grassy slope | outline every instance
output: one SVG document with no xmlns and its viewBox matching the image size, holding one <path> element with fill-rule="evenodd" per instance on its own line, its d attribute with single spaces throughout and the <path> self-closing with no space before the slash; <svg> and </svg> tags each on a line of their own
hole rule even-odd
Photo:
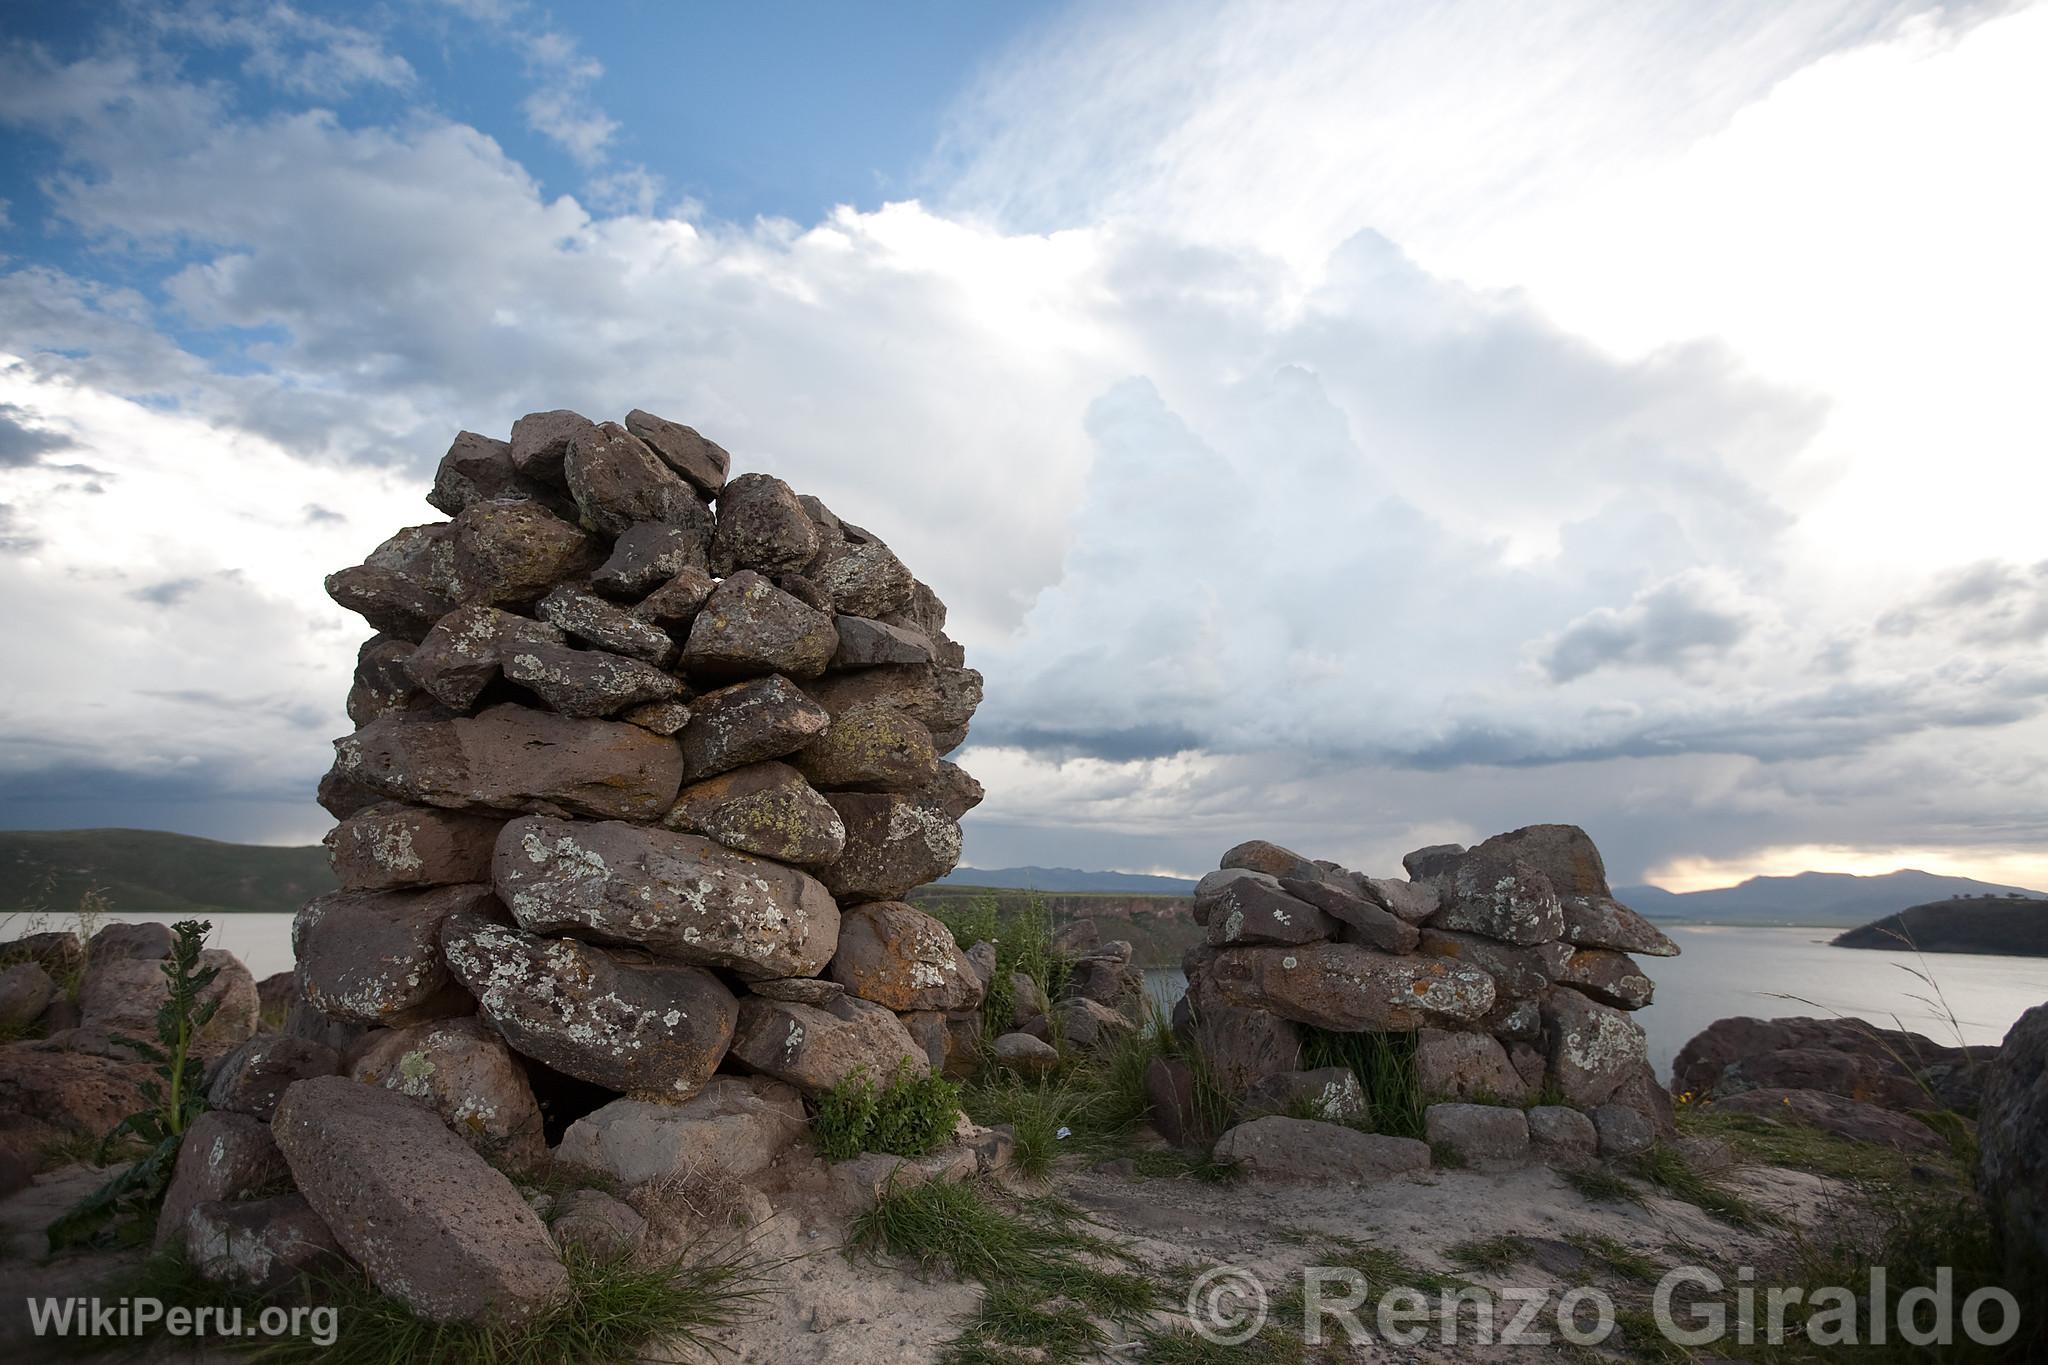
<svg viewBox="0 0 2048 1365">
<path fill-rule="evenodd" d="M 1838 946 L 1900 950 L 1909 946 L 1928 952 L 1957 952 L 2048 957 L 2048 902 L 2031 900 L 1959 899 L 1915 906 L 1838 936 L 1833 942 Z"/>
<path fill-rule="evenodd" d="M 79 831 L 0 831 L 0 914 L 34 910 L 61 912 L 75 907 L 88 887 L 101 888 L 109 910 L 131 912 L 232 911 L 292 911 L 311 897 L 335 888 L 322 846 L 271 847 L 230 844 L 164 832 L 127 830 L 83 830 Z"/>
</svg>

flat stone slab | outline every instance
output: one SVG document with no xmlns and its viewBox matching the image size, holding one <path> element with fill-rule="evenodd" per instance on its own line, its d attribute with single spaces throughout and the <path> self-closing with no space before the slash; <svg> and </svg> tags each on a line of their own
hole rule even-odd
<svg viewBox="0 0 2048 1365">
<path fill-rule="evenodd" d="M 1238 1163 L 1250 1178 L 1272 1181 L 1377 1181 L 1431 1166 L 1429 1145 L 1416 1140 L 1362 1132 L 1342 1125 L 1270 1115 L 1243 1123 L 1226 1131 L 1213 1147 L 1216 1158 Z"/>
</svg>

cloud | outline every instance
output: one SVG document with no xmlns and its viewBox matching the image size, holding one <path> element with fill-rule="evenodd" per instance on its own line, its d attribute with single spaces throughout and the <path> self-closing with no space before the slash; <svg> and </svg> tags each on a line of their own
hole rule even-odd
<svg viewBox="0 0 2048 1365">
<path fill-rule="evenodd" d="M 76 445 L 72 437 L 60 432 L 25 425 L 21 418 L 27 416 L 23 409 L 11 404 L 0 404 L 0 468 L 26 466 L 41 462 L 41 457 L 53 451 L 66 449 Z"/>
<path fill-rule="evenodd" d="M 1554 682 L 1569 682 L 1607 666 L 1653 667 L 1682 672 L 1693 663 L 1722 656 L 1752 632 L 1756 614 L 1723 579 L 1711 574 L 1688 573 L 1656 584 L 1639 592 L 1625 608 L 1600 607 L 1570 623 L 1546 648 L 1540 662 Z"/>
<path fill-rule="evenodd" d="M 2026 565 L 1990 559 L 1950 572 L 1913 602 L 1887 612 L 1876 621 L 1876 630 L 1887 635 L 1947 634 L 1975 647 L 2037 644 L 2048 637 L 2048 560 Z"/>
<path fill-rule="evenodd" d="M 207 47 L 240 49 L 246 53 L 246 72 L 291 94 L 323 98 L 343 97 L 365 87 L 403 90 L 415 85 L 417 73 L 403 57 L 389 49 L 382 36 L 371 30 L 322 18 L 280 2 L 223 3 L 191 3 L 150 8 L 147 20 L 163 35 L 187 39 Z"/>
</svg>

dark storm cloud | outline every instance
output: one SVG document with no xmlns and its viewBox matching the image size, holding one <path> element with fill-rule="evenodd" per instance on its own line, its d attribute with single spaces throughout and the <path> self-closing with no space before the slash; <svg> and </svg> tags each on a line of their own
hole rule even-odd
<svg viewBox="0 0 2048 1365">
<path fill-rule="evenodd" d="M 1752 615 L 1730 604 L 1708 584 L 1698 579 L 1680 579 L 1658 585 L 1640 595 L 1626 608 L 1601 608 L 1571 623 L 1553 642 L 1541 661 L 1554 682 L 1568 682 L 1605 667 L 1619 665 L 1680 669 L 1702 658 L 1718 655 L 1738 644 L 1754 627 Z"/>
</svg>

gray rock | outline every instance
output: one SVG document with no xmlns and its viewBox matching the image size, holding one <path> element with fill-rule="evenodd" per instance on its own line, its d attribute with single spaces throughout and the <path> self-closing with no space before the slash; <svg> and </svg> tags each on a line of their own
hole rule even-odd
<svg viewBox="0 0 2048 1365">
<path fill-rule="evenodd" d="M 821 869 L 819 875 L 833 895 L 843 901 L 853 902 L 900 899 L 913 889 L 944 876 L 957 864 L 962 846 L 959 825 L 943 808 L 897 793 L 837 792 L 826 794 L 846 829 L 845 849 L 838 861 Z"/>
<path fill-rule="evenodd" d="M 646 443 L 663 461 L 686 479 L 705 497 L 717 498 L 725 484 L 730 466 L 730 455 L 722 448 L 690 428 L 635 408 L 626 415 L 625 428 Z"/>
<path fill-rule="evenodd" d="M 1444 1103 L 1430 1105 L 1424 1110 L 1425 1134 L 1432 1148 L 1440 1144 L 1457 1154 L 1467 1165 L 1483 1168 L 1501 1168 L 1527 1163 L 1531 1140 L 1527 1121 L 1522 1109 L 1484 1104 Z"/>
<path fill-rule="evenodd" d="M 1288 878 L 1280 880 L 1279 885 L 1283 891 L 1322 910 L 1340 925 L 1336 935 L 1339 939 L 1395 954 L 1412 953 L 1418 941 L 1418 932 L 1412 925 L 1375 902 L 1346 888 L 1326 882 Z"/>
<path fill-rule="evenodd" d="M 724 579 L 693 618 L 683 652 L 683 664 L 692 677 L 719 683 L 779 672 L 795 679 L 814 678 L 824 672 L 838 646 L 838 634 L 832 617 L 809 606 L 752 570 L 741 570 Z"/>
<path fill-rule="evenodd" d="M 978 1007 L 986 993 L 980 978 L 943 923 L 913 906 L 898 902 L 881 902 L 849 908 L 840 920 L 837 952 L 830 961 L 829 974 L 853 994 L 898 1012 L 963 1010 Z"/>
<path fill-rule="evenodd" d="M 637 600 L 689 570 L 701 574 L 706 564 L 710 520 L 708 512 L 698 523 L 687 525 L 650 522 L 635 523 L 620 534 L 607 561 L 592 575 L 592 586 L 609 595 Z"/>
<path fill-rule="evenodd" d="M 568 1292 L 568 1277 L 541 1222 L 508 1179 L 447 1129 L 435 1114 L 410 1099 L 337 1076 L 300 1081 L 286 1092 L 271 1127 L 300 1192 L 378 1289 L 405 1302 L 416 1313 L 436 1321 L 520 1322 L 560 1300 Z"/>
<path fill-rule="evenodd" d="M 1978 1130 L 1980 1159 L 1976 1178 L 2016 1288 L 2031 1290 L 2037 1303 L 2048 1289 L 2048 1145 L 2041 1138 L 2048 1130 L 2048 1005 L 2029 1009 L 2008 1031 L 1985 1086 Z"/>
<path fill-rule="evenodd" d="M 1310 1070 L 1277 1072 L 1259 1079 L 1244 1094 L 1239 1103 L 1239 1112 L 1247 1116 L 1285 1114 L 1331 1122 L 1366 1119 L 1370 1109 L 1355 1074 L 1347 1067 L 1328 1067 Z M 1297 1108 L 1309 1111 L 1305 1114 L 1294 1114 Z"/>
<path fill-rule="evenodd" d="M 543 644 L 562 644 L 565 634 L 556 627 L 487 605 L 463 606 L 443 617 L 404 662 L 409 676 L 434 699 L 455 710 L 468 710 L 491 682 L 500 676 L 504 655 L 509 650 Z"/>
<path fill-rule="evenodd" d="M 1213 1150 L 1216 1160 L 1237 1163 L 1248 1178 L 1269 1182 L 1332 1181 L 1371 1182 L 1430 1167 L 1430 1148 L 1418 1140 L 1366 1133 L 1337 1124 L 1275 1115 L 1254 1119 L 1231 1128 L 1219 1138 Z"/>
<path fill-rule="evenodd" d="M 1294 1024 L 1264 1010 L 1235 1008 L 1220 1001 L 1212 990 L 1196 984 L 1175 1010 L 1174 1032 L 1204 1059 L 1214 1083 L 1227 1096 L 1238 1097 L 1264 1076 L 1300 1069 L 1302 1060 L 1299 1032 Z"/>
<path fill-rule="evenodd" d="M 1633 1155 L 1647 1150 L 1655 1144 L 1658 1136 L 1656 1126 L 1648 1116 L 1630 1107 L 1608 1102 L 1594 1108 L 1589 1114 L 1598 1135 L 1599 1155 L 1609 1158 Z"/>
<path fill-rule="evenodd" d="M 1601 949 L 1579 948 L 1570 955 L 1557 979 L 1559 984 L 1580 991 L 1600 1003 L 1631 1010 L 1644 1008 L 1653 1002 L 1654 984 L 1634 961 L 1625 954 Z"/>
<path fill-rule="evenodd" d="M 370 1036 L 351 1058 L 347 1074 L 358 1083 L 379 1086 L 422 1102 L 437 1113 L 459 1137 L 500 1166 L 527 1167 L 543 1161 L 547 1154 L 542 1115 L 523 1066 L 500 1035 L 472 1016 L 386 1030 Z"/>
<path fill-rule="evenodd" d="M 675 743 L 630 724 L 565 717 L 516 705 L 498 705 L 477 716 L 440 720 L 387 716 L 336 742 L 337 770 L 348 779 L 396 800 L 439 807 L 520 810 L 642 820 L 656 819 L 671 807 L 682 782 L 682 757 Z"/>
<path fill-rule="evenodd" d="M 864 668 L 882 665 L 929 664 L 933 658 L 933 647 L 928 638 L 911 629 L 857 616 L 841 614 L 835 617 L 838 645 L 830 665 L 836 669 Z"/>
<path fill-rule="evenodd" d="M 677 657 L 676 643 L 660 625 L 570 584 L 561 584 L 541 599 L 536 609 L 541 618 L 591 646 L 626 656 L 662 669 L 671 665 Z"/>
<path fill-rule="evenodd" d="M 241 1114 L 208 1111 L 193 1120 L 179 1146 L 177 1159 L 160 1209 L 153 1245 L 156 1250 L 179 1244 L 185 1233 L 186 1216 L 202 1202 L 238 1200 L 285 1190 L 291 1177 L 265 1120 Z"/>
<path fill-rule="evenodd" d="M 872 619 L 908 606 L 915 591 L 915 581 L 893 552 L 877 541 L 858 543 L 828 538 L 806 572 L 827 595 L 835 611 Z"/>
<path fill-rule="evenodd" d="M 704 835 L 730 848 L 800 866 L 814 867 L 837 860 L 844 848 L 845 830 L 839 816 L 827 800 L 810 787 L 797 770 L 777 761 L 756 763 L 686 786 L 663 821 L 667 828 Z"/>
<path fill-rule="evenodd" d="M 1312 861 L 1279 845 L 1263 840 L 1251 840 L 1237 845 L 1225 852 L 1218 866 L 1223 870 L 1240 869 L 1263 873 L 1277 879 L 1284 877 L 1315 881 L 1323 879 L 1323 870 Z"/>
<path fill-rule="evenodd" d="M 151 961 L 161 961 L 170 957 L 175 947 L 176 935 L 167 923 L 155 921 L 129 923 L 110 923 L 98 930 L 91 938 L 86 960 L 95 963 L 105 963 L 117 958 L 128 958 Z"/>
<path fill-rule="evenodd" d="M 804 747 L 790 761 L 817 788 L 918 792 L 939 781 L 938 757 L 929 730 L 918 721 L 888 707 L 875 705 L 848 709 L 832 720 L 826 731 Z"/>
<path fill-rule="evenodd" d="M 1537 1106 L 1525 1111 L 1532 1151 L 1546 1159 L 1585 1160 L 1595 1157 L 1599 1147 L 1599 1134 L 1592 1120 L 1575 1109 L 1564 1106 Z"/>
<path fill-rule="evenodd" d="M 997 1064 L 1005 1069 L 1029 1076 L 1045 1074 L 1059 1066 L 1060 1058 L 1056 1049 L 1041 1039 L 1019 1032 L 1002 1034 L 993 1042 L 992 1053 Z"/>
<path fill-rule="evenodd" d="M 296 1081 L 314 1076 L 337 1074 L 342 1063 L 337 1050 L 320 1042 L 281 1034 L 264 1034 L 251 1039 L 223 1057 L 207 1080 L 207 1100 L 212 1110 L 246 1115 L 267 1123 L 284 1089 Z"/>
<path fill-rule="evenodd" d="M 1216 946 L 1263 943 L 1300 944 L 1335 937 L 1339 924 L 1320 909 L 1284 891 L 1278 879 L 1268 874 L 1246 871 L 1242 875 L 1222 878 L 1213 884 L 1206 877 L 1197 890 L 1198 914 L 1206 922 L 1208 943 Z"/>
<path fill-rule="evenodd" d="M 1553 989 L 1542 1003 L 1549 1072 L 1567 1103 L 1588 1111 L 1607 1101 L 1633 1070 L 1647 1064 L 1647 1044 L 1642 1028 L 1625 1013 L 1600 1004 L 1570 989 Z"/>
<path fill-rule="evenodd" d="M 799 870 L 730 849 L 702 837 L 617 822 L 573 822 L 544 817 L 525 817 L 508 824 L 499 839 L 493 870 L 496 892 L 524 929 L 541 934 L 571 933 L 594 941 L 641 946 L 660 957 L 728 970 L 744 977 L 808 976 L 820 972 L 831 959 L 839 939 L 839 910 L 821 883 Z"/>
<path fill-rule="evenodd" d="M 558 714 L 581 718 L 604 717 L 643 703 L 672 700 L 683 690 L 679 680 L 648 663 L 603 651 L 570 648 L 562 645 L 534 645 L 508 651 L 502 664 L 506 678 L 534 693 Z"/>
<path fill-rule="evenodd" d="M 700 537 L 708 530 L 712 517 L 694 489 L 637 437 L 616 423 L 604 423 L 593 431 L 581 432 L 571 438 L 563 466 L 565 478 L 585 525 L 607 536 L 621 537 L 636 523 L 653 522 L 685 527 Z"/>
<path fill-rule="evenodd" d="M 1419 925 L 1441 908 L 1438 888 L 1426 882 L 1398 881 L 1359 875 L 1354 882 L 1363 895 L 1409 925 Z"/>
<path fill-rule="evenodd" d="M 1414 883 L 1436 883 L 1447 878 L 1453 872 L 1466 851 L 1465 846 L 1454 844 L 1439 844 L 1425 847 L 1406 854 L 1402 860 L 1404 869 Z"/>
<path fill-rule="evenodd" d="M 1522 946 L 1557 940 L 1565 929 L 1562 907 L 1547 878 L 1531 864 L 1489 856 L 1484 844 L 1462 858 L 1447 884 L 1440 884 L 1445 904 L 1428 922 L 1431 927 L 1446 931 L 1460 931 Z"/>
<path fill-rule="evenodd" d="M 346 818 L 326 837 L 330 865 L 342 890 L 375 891 L 487 881 L 496 836 L 506 821 L 500 816 L 381 802 Z"/>
<path fill-rule="evenodd" d="M 86 970 L 78 991 L 79 1030 L 109 1038 L 124 1037 L 153 1041 L 156 1036 L 156 1016 L 171 992 L 163 961 L 139 958 L 94 959 Z M 194 1043 L 197 1054 L 215 1060 L 254 1034 L 261 1005 L 252 975 L 236 957 L 222 949 L 203 949 L 197 966 L 217 972 L 212 984 L 200 993 L 200 1002 L 213 1004 L 214 1014 Z"/>
<path fill-rule="evenodd" d="M 1423 1029 L 1418 1031 L 1415 1061 L 1417 1091 L 1431 1099 L 1496 1103 L 1520 1103 L 1529 1093 L 1502 1045 L 1486 1033 Z"/>
<path fill-rule="evenodd" d="M 1216 954 L 1210 976 L 1224 1003 L 1247 1009 L 1264 1009 L 1293 1021 L 1340 1031 L 1401 1031 L 1441 1023 L 1468 1023 L 1483 1017 L 1495 1002 L 1493 978 L 1475 969 L 1432 959 L 1392 956 L 1351 944 L 1319 943 L 1288 947 L 1229 948 Z"/>
<path fill-rule="evenodd" d="M 921 1075 L 928 1071 L 929 1059 L 894 1014 L 881 1005 L 844 995 L 820 1007 L 750 996 L 740 1002 L 739 1024 L 732 1044 L 732 1056 L 749 1069 L 787 1083 L 813 1096 L 829 1090 L 859 1070 L 880 1084 L 888 1082 L 905 1062 Z"/>
<path fill-rule="evenodd" d="M 451 522 L 455 583 L 462 601 L 475 604 L 522 605 L 535 601 L 554 584 L 586 574 L 604 559 L 603 544 L 581 529 L 533 502 L 493 502 L 471 505 Z"/>
<path fill-rule="evenodd" d="M 1013 1003 L 1013 1022 L 1020 1026 L 1034 1018 L 1041 1018 L 1050 1014 L 1051 1007 L 1043 989 L 1035 978 L 1022 971 L 1012 971 L 1010 975 L 1011 996 Z"/>
<path fill-rule="evenodd" d="M 670 631 L 680 631 L 690 622 L 709 599 L 717 584 L 702 568 L 685 568 L 641 599 L 631 610 L 632 616 Z"/>
<path fill-rule="evenodd" d="M 43 1013 L 57 993 L 57 987 L 47 971 L 35 962 L 22 962 L 0 970 L 0 1027 L 15 1032 L 25 1029 Z"/>
<path fill-rule="evenodd" d="M 208 1201 L 194 1206 L 183 1221 L 183 1248 L 187 1264 L 208 1280 L 270 1295 L 293 1288 L 305 1276 L 345 1272 L 348 1262 L 331 1230 L 301 1195 L 291 1193 L 237 1202 Z"/>
<path fill-rule="evenodd" d="M 997 949 L 993 942 L 984 940 L 977 942 L 966 951 L 967 960 L 985 986 L 992 981 L 997 965 Z"/>
<path fill-rule="evenodd" d="M 802 977 L 756 979 L 747 983 L 748 992 L 761 998 L 823 1007 L 845 994 L 845 988 L 837 982 L 822 978 Z"/>
<path fill-rule="evenodd" d="M 743 569 L 767 573 L 802 571 L 819 551 L 819 531 L 786 483 L 769 475 L 745 474 L 727 482 L 718 499 L 717 527 L 712 546 L 712 572 L 728 577 Z"/>
<path fill-rule="evenodd" d="M 830 723 L 829 714 L 783 677 L 771 675 L 705 693 L 692 701 L 692 719 L 681 738 L 684 772 L 693 783 L 726 771 L 789 755 L 824 733 Z"/>
<path fill-rule="evenodd" d="M 645 1218 L 623 1201 L 601 1191 L 586 1188 L 567 1191 L 556 1201 L 551 1214 L 549 1227 L 557 1242 L 565 1248 L 573 1247 L 602 1259 L 626 1256 L 637 1250 L 645 1240 L 648 1228 Z"/>
<path fill-rule="evenodd" d="M 324 586 L 328 596 L 340 606 L 359 615 L 377 632 L 405 640 L 418 642 L 454 604 L 447 597 L 433 591 L 395 569 L 364 564 L 338 571 L 326 577 Z"/>
<path fill-rule="evenodd" d="M 1054 1017 L 1058 1020 L 1064 1041 L 1070 1048 L 1085 1052 L 1099 1051 L 1110 1047 L 1135 1030 L 1136 1026 L 1129 1017 L 1099 1002 L 1082 998 L 1069 997 L 1054 1004 Z"/>
<path fill-rule="evenodd" d="M 475 914 L 451 915 L 443 926 L 442 945 L 451 973 L 476 995 L 480 1014 L 520 1053 L 562 1073 L 618 1092 L 683 1101 L 700 1090 L 728 1051 L 738 1007 L 730 991 L 707 970 L 567 940 L 542 939 Z"/>
<path fill-rule="evenodd" d="M 572 441 L 579 435 L 596 431 L 596 424 L 581 415 L 568 410 L 554 410 L 524 415 L 513 424 L 507 453 L 521 477 L 555 487 L 566 487 L 564 465 Z"/>
<path fill-rule="evenodd" d="M 498 913 L 489 885 L 465 884 L 431 889 L 381 892 L 336 892 L 314 899 L 299 911 L 293 925 L 293 946 L 305 998 L 323 1014 L 358 1023 L 397 1027 L 466 1013 L 469 995 L 451 977 L 442 959 L 437 937 L 443 920 L 461 911 Z"/>
<path fill-rule="evenodd" d="M 574 1122 L 564 1134 L 555 1157 L 568 1166 L 600 1172 L 628 1187 L 671 1178 L 743 1180 L 758 1174 L 792 1149 L 808 1134 L 803 1097 L 790 1085 L 766 1077 L 714 1076 L 701 1093 L 679 1105 L 619 1099 Z"/>
</svg>

